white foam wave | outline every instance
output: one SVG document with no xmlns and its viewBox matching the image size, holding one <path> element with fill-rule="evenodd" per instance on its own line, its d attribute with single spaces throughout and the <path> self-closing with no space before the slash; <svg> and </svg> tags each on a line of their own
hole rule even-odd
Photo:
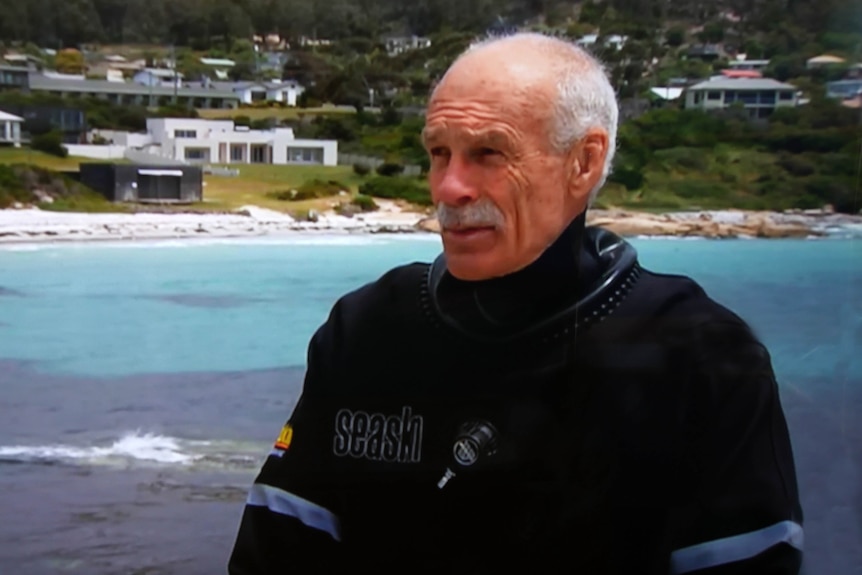
<svg viewBox="0 0 862 575">
<path fill-rule="evenodd" d="M 171 437 L 148 433 L 133 432 L 124 435 L 109 446 L 89 446 L 85 447 L 69 445 L 0 446 L 0 459 L 24 462 L 42 462 L 46 463 L 67 462 L 101 463 L 139 461 L 166 464 L 174 464 L 189 465 L 203 456 L 196 454 L 184 452 L 178 440 Z"/>
</svg>

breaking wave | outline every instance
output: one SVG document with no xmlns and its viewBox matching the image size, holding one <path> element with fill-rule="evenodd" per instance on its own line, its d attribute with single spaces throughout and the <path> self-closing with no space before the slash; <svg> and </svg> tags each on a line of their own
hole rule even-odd
<svg viewBox="0 0 862 575">
<path fill-rule="evenodd" d="M 104 445 L 79 446 L 66 444 L 44 445 L 0 445 L 0 462 L 50 464 L 125 466 L 136 463 L 140 464 L 228 468 L 252 468 L 260 464 L 262 457 L 266 455 L 259 445 L 243 445 L 226 442 L 192 441 L 150 433 L 142 433 L 138 431 L 125 434 L 111 443 Z"/>
</svg>

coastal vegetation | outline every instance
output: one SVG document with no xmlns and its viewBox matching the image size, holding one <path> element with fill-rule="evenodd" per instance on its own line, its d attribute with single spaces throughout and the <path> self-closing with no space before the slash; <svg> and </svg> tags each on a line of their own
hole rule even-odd
<svg viewBox="0 0 862 575">
<path fill-rule="evenodd" d="M 126 207 L 110 203 L 102 196 L 61 173 L 54 170 L 26 164 L 0 164 L 0 210 L 17 204 L 35 205 L 42 209 L 57 211 L 105 212 L 127 211 Z"/>
<path fill-rule="evenodd" d="M 42 0 L 16 4 L 0 14 L 0 44 L 44 59 L 41 47 L 80 48 L 59 50 L 49 66 L 80 73 L 94 54 L 116 54 L 147 59 L 148 64 L 171 55 L 188 79 L 204 73 L 199 57 L 230 58 L 237 64 L 228 72 L 233 80 L 293 79 L 306 87 L 295 109 L 264 101 L 232 110 L 197 110 L 116 106 L 94 98 L 77 98 L 74 105 L 86 113 L 89 128 L 141 131 L 148 117 L 228 118 L 257 130 L 287 125 L 301 138 L 338 139 L 340 152 L 375 158 L 385 166 L 373 170 L 370 165 L 328 167 L 241 165 L 239 177 L 206 176 L 203 209 L 230 209 L 251 203 L 283 211 L 305 211 L 353 202 L 359 196 L 406 200 L 420 207 L 429 205 L 426 182 L 404 167 L 428 168 L 428 158 L 421 144 L 422 111 L 432 86 L 458 53 L 478 36 L 524 28 L 576 39 L 595 34 L 591 49 L 604 61 L 624 107 L 616 162 L 597 206 L 654 211 L 705 208 L 782 209 L 830 206 L 839 211 L 859 212 L 862 113 L 825 97 L 825 82 L 844 77 L 862 56 L 862 4 L 837 0 L 764 0 L 754 3 L 737 0 L 541 0 L 438 0 L 416 3 L 385 0 Z M 770 59 L 765 75 L 797 86 L 805 105 L 776 111 L 770 118 L 751 122 L 740 107 L 707 113 L 657 98 L 649 89 L 679 80 L 705 79 L 725 68 L 731 53 L 744 53 L 748 59 Z M 72 167 L 77 159 L 42 156 L 33 151 L 23 161 L 17 152 L 0 153 L 0 163 L 27 162 L 54 169 Z M 1 104 L 64 105 L 61 100 L 41 94 L 0 93 Z M 392 52 L 389 40 L 414 35 L 428 38 L 425 47 Z M 846 63 L 813 69 L 806 66 L 807 58 L 825 53 L 844 58 Z M 285 61 L 279 70 L 261 65 L 266 50 L 284 51 Z M 692 50 L 705 46 L 722 46 L 715 58 L 701 58 Z M 620 46 L 607 43 L 617 35 L 626 39 Z"/>
</svg>

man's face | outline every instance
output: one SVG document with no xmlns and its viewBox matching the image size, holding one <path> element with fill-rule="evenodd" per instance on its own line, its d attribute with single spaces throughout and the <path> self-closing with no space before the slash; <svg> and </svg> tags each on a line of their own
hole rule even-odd
<svg viewBox="0 0 862 575">
<path fill-rule="evenodd" d="M 436 205 L 449 272 L 463 280 L 480 280 L 510 274 L 529 265 L 553 242 L 576 214 L 569 196 L 566 154 L 552 150 L 548 131 L 554 94 L 551 84 L 540 82 L 510 82 L 506 73 L 493 73 L 494 67 L 465 65 L 460 69 L 452 68 L 429 102 L 423 139 L 431 159 L 429 181 L 432 200 Z"/>
</svg>

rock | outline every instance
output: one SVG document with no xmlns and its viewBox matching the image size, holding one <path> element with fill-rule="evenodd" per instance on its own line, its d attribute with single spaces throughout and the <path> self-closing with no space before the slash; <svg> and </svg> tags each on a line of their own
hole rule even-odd
<svg viewBox="0 0 862 575">
<path fill-rule="evenodd" d="M 33 190 L 33 194 L 36 198 L 39 203 L 45 203 L 50 204 L 54 202 L 54 198 L 49 194 L 41 190 Z"/>
<path fill-rule="evenodd" d="M 439 222 L 436 217 L 430 217 L 424 218 L 416 223 L 415 227 L 420 230 L 429 232 L 438 233 L 441 231 Z"/>
</svg>

